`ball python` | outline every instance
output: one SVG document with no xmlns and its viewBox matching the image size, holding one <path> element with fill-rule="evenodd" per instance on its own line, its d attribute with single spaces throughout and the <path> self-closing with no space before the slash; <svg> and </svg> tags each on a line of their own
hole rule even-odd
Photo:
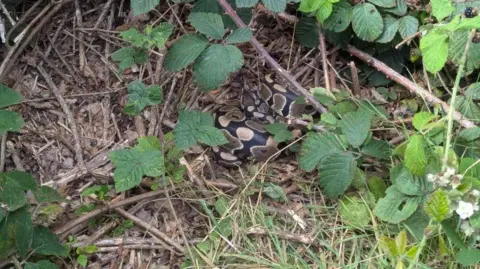
<svg viewBox="0 0 480 269">
<path fill-rule="evenodd" d="M 265 161 L 280 150 L 284 144 L 276 142 L 271 134 L 266 131 L 265 125 L 277 121 L 284 121 L 291 118 L 300 118 L 303 114 L 312 115 L 317 113 L 314 107 L 298 100 L 299 96 L 295 93 L 279 83 L 275 74 L 268 74 L 260 80 L 260 86 L 258 90 L 254 91 L 250 91 L 243 89 L 240 100 L 231 100 L 214 112 L 215 126 L 223 131 L 228 141 L 227 144 L 212 147 L 215 157 L 220 164 L 227 167 L 234 167 L 239 165 L 246 161 Z M 300 130 L 295 130 L 294 135 L 299 134 Z"/>
</svg>

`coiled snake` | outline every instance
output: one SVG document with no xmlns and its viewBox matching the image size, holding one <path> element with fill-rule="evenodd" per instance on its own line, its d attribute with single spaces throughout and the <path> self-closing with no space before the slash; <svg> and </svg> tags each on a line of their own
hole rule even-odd
<svg viewBox="0 0 480 269">
<path fill-rule="evenodd" d="M 290 118 L 299 118 L 304 114 L 313 115 L 317 112 L 314 107 L 298 100 L 299 96 L 278 82 L 275 74 L 270 74 L 261 79 L 259 91 L 243 91 L 239 103 L 235 101 L 221 107 L 214 113 L 215 121 L 215 126 L 223 131 L 229 143 L 224 145 L 212 147 L 213 151 L 218 162 L 227 167 L 234 167 L 248 160 L 257 161 L 265 161 L 281 149 L 282 145 L 276 142 L 271 134 L 266 131 L 265 125 L 277 121 L 283 121 Z"/>
</svg>

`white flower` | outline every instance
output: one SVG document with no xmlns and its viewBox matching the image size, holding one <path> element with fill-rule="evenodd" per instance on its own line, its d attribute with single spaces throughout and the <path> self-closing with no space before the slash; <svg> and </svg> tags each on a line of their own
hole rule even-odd
<svg viewBox="0 0 480 269">
<path fill-rule="evenodd" d="M 467 236 L 471 236 L 475 231 L 475 229 L 469 225 L 470 224 L 466 221 L 462 223 L 461 228 L 465 234 Z"/>
<path fill-rule="evenodd" d="M 450 183 L 453 189 L 456 189 L 461 183 L 461 178 L 458 176 L 454 176 L 451 181 Z"/>
<path fill-rule="evenodd" d="M 447 178 L 452 176 L 455 175 L 455 169 L 450 167 L 448 167 L 445 172 L 445 177 L 447 177 Z"/>
<path fill-rule="evenodd" d="M 471 191 L 471 194 L 476 197 L 479 197 L 480 195 L 480 191 L 479 191 L 475 189 Z"/>
<path fill-rule="evenodd" d="M 432 174 L 427 174 L 427 181 L 432 182 L 434 182 L 436 179 L 436 175 Z"/>
<path fill-rule="evenodd" d="M 474 214 L 475 208 L 473 204 L 471 203 L 466 202 L 462 201 L 459 201 L 458 208 L 457 206 L 456 212 L 460 217 L 462 219 L 466 219 L 470 217 Z M 478 211 L 478 206 L 476 206 L 477 208 Z"/>
</svg>

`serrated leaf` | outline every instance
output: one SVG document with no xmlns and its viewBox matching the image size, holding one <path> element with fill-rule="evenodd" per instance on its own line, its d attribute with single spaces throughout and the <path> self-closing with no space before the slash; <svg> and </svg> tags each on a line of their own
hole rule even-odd
<svg viewBox="0 0 480 269">
<path fill-rule="evenodd" d="M 406 249 L 407 243 L 407 235 L 405 230 L 403 230 L 396 236 L 395 241 L 396 248 L 399 254 L 402 255 L 404 254 Z"/>
<path fill-rule="evenodd" d="M 34 234 L 33 226 L 33 222 L 31 216 L 26 207 L 20 209 L 10 213 L 7 218 L 7 226 L 9 226 L 7 229 L 12 233 L 15 240 L 15 244 L 17 248 L 19 254 L 23 259 L 28 255 L 28 250 L 32 244 L 32 238 Z"/>
<path fill-rule="evenodd" d="M 146 136 L 144 137 L 140 137 L 137 139 L 137 143 L 138 143 L 136 147 L 143 150 L 147 150 L 151 149 L 153 150 L 157 150 L 161 151 L 162 150 L 161 143 L 158 138 L 159 137 L 153 136 Z"/>
<path fill-rule="evenodd" d="M 163 48 L 166 42 L 172 33 L 173 31 L 173 26 L 168 23 L 164 22 L 162 23 L 161 23 L 157 26 L 153 28 L 147 27 L 147 30 L 145 30 L 147 33 L 147 37 L 149 38 L 148 43 L 148 48 L 151 48 L 152 44 L 159 48 Z"/>
<path fill-rule="evenodd" d="M 418 18 L 416 18 L 412 16 L 406 16 L 399 19 L 398 22 L 399 23 L 398 30 L 402 38 L 405 39 L 416 33 L 418 30 L 419 23 L 417 19 Z"/>
<path fill-rule="evenodd" d="M 404 156 L 406 166 L 413 175 L 422 176 L 424 173 L 425 168 L 427 164 L 427 160 L 424 148 L 423 141 L 423 135 L 413 135 L 409 140 L 405 153 L 405 158 Z"/>
<path fill-rule="evenodd" d="M 328 1 L 324 1 L 322 6 L 317 11 L 315 16 L 318 21 L 323 24 L 327 18 L 331 15 L 333 10 L 333 6 L 332 2 Z"/>
<path fill-rule="evenodd" d="M 395 240 L 386 236 L 381 236 L 379 243 L 380 248 L 384 251 L 391 257 L 397 257 L 398 255 L 398 251 L 396 245 Z"/>
<path fill-rule="evenodd" d="M 407 1 L 405 0 L 396 0 L 396 2 L 395 7 L 391 8 L 386 8 L 385 11 L 392 13 L 398 16 L 402 16 L 406 14 L 407 12 L 408 7 L 407 6 Z"/>
<path fill-rule="evenodd" d="M 268 184 L 268 186 L 263 188 L 263 193 L 272 199 L 275 200 L 283 202 L 287 200 L 286 195 L 282 187 L 279 186 L 274 184 Z"/>
<path fill-rule="evenodd" d="M 6 131 L 13 132 L 18 132 L 23 127 L 25 123 L 22 117 L 17 113 L 12 111 L 6 110 L 0 110 L 0 136 L 4 135 Z"/>
<path fill-rule="evenodd" d="M 423 187 L 422 189 L 420 178 L 414 176 L 401 162 L 399 165 L 392 168 L 390 172 L 390 178 L 393 183 L 393 187 L 398 191 L 408 196 L 423 196 L 424 194 Z"/>
<path fill-rule="evenodd" d="M 395 0 L 369 0 L 367 1 L 377 6 L 387 8 L 391 8 L 395 6 L 396 2 Z"/>
<path fill-rule="evenodd" d="M 466 249 L 466 248 L 462 240 L 454 227 L 455 226 L 457 225 L 458 221 L 458 219 L 447 219 L 442 222 L 441 225 L 444 232 L 452 243 L 457 247 L 461 249 Z"/>
<path fill-rule="evenodd" d="M 238 71 L 242 67 L 244 62 L 242 53 L 236 46 L 230 45 L 213 44 L 204 51 L 202 53 L 194 65 L 194 75 L 196 83 L 200 86 L 201 90 L 206 91 L 211 90 L 216 88 L 227 79 L 230 73 Z"/>
<path fill-rule="evenodd" d="M 225 33 L 225 29 L 221 15 L 213 13 L 202 13 L 197 12 L 191 13 L 188 17 L 188 21 L 194 26 L 197 31 L 209 37 L 217 40 L 222 39 Z"/>
<path fill-rule="evenodd" d="M 359 38 L 365 41 L 371 42 L 377 39 L 382 34 L 384 26 L 382 18 L 380 14 L 374 5 L 368 3 L 356 4 L 353 10 L 352 21 L 352 26 L 354 31 Z"/>
<path fill-rule="evenodd" d="M 252 7 L 259 2 L 257 1 L 259 0 L 236 0 L 235 2 L 237 7 L 240 8 Z"/>
<path fill-rule="evenodd" d="M 379 177 L 373 176 L 368 180 L 368 184 L 367 182 L 370 191 L 374 196 L 376 201 L 377 201 L 381 198 L 385 197 L 387 187 L 384 180 L 383 179 Z"/>
<path fill-rule="evenodd" d="M 452 4 L 451 0 L 431 0 L 431 3 L 433 16 L 435 16 L 438 21 L 441 21 L 452 13 L 455 9 Z"/>
<path fill-rule="evenodd" d="M 138 64 L 142 64 L 146 63 L 148 56 L 147 51 L 143 48 L 139 48 L 125 47 L 118 50 L 111 55 L 112 59 L 113 60 L 119 62 L 120 62 L 119 67 L 121 72 L 122 72 L 126 69 L 131 67 L 134 63 Z"/>
<path fill-rule="evenodd" d="M 478 83 L 474 83 L 470 85 L 469 85 L 465 92 L 465 96 L 474 100 L 480 100 L 480 82 L 476 82 Z"/>
<path fill-rule="evenodd" d="M 299 161 L 300 168 L 308 172 L 312 171 L 320 162 L 324 157 L 333 153 L 342 151 L 342 147 L 334 135 L 326 133 L 321 134 L 312 132 L 307 135 L 307 138 L 303 141 L 300 152 Z"/>
<path fill-rule="evenodd" d="M 269 10 L 275 13 L 284 12 L 286 8 L 287 2 L 287 0 L 262 0 L 263 4 L 264 3 L 268 10 Z"/>
<path fill-rule="evenodd" d="M 374 210 L 375 215 L 380 219 L 390 223 L 397 224 L 405 220 L 413 214 L 416 210 L 421 201 L 422 197 L 413 197 L 407 196 L 398 191 L 393 187 L 389 187 L 386 192 L 387 195 L 383 198 L 379 199 L 376 206 Z"/>
<path fill-rule="evenodd" d="M 269 133 L 274 135 L 274 140 L 279 143 L 292 139 L 293 137 L 292 133 L 288 130 L 287 125 L 282 123 L 272 123 L 274 124 L 269 124 L 265 126 L 265 128 Z"/>
<path fill-rule="evenodd" d="M 62 202 L 68 202 L 68 200 L 63 197 L 54 189 L 50 187 L 46 186 L 41 186 L 40 188 L 35 191 L 34 192 L 35 200 L 39 203 Z"/>
<path fill-rule="evenodd" d="M 164 172 L 164 165 L 162 152 L 155 149 L 144 149 L 136 147 L 132 149 L 123 149 L 114 151 L 110 154 L 110 158 L 115 167 L 114 175 L 115 187 L 116 191 L 119 192 L 127 190 L 134 187 L 141 182 L 143 176 L 149 176 L 156 177 L 161 176 Z"/>
<path fill-rule="evenodd" d="M 178 147 L 183 150 L 193 146 L 199 140 L 210 146 L 216 146 L 228 143 L 228 141 L 225 137 L 222 131 L 214 127 L 213 128 L 214 121 L 212 116 L 207 113 L 191 110 L 185 110 L 180 113 L 179 119 L 174 129 L 175 142 Z"/>
<path fill-rule="evenodd" d="M 120 33 L 120 37 L 126 41 L 130 42 L 131 43 L 135 46 L 141 47 L 143 45 L 145 37 L 144 36 L 139 30 L 133 27 L 129 29 Z"/>
<path fill-rule="evenodd" d="M 329 155 L 324 158 L 321 162 L 319 168 L 320 172 L 319 183 L 324 189 L 325 195 L 328 197 L 335 197 L 343 194 L 350 185 L 353 179 L 355 172 L 356 162 L 353 156 L 349 154 L 345 153 L 336 153 Z"/>
<path fill-rule="evenodd" d="M 42 226 L 35 227 L 33 232 L 35 236 L 33 238 L 32 242 L 31 247 L 34 253 L 42 255 L 53 255 L 63 257 L 67 257 L 68 251 L 66 247 L 61 244 L 57 236 L 47 228 Z"/>
<path fill-rule="evenodd" d="M 460 139 L 467 141 L 473 141 L 479 138 L 480 138 L 480 127 L 474 127 L 472 128 L 464 129 L 459 132 L 458 137 Z"/>
<path fill-rule="evenodd" d="M 382 33 L 378 39 L 374 42 L 383 43 L 387 43 L 393 40 L 398 30 L 398 23 L 397 19 L 387 15 L 383 18 L 384 28 Z"/>
<path fill-rule="evenodd" d="M 53 263 L 47 260 L 41 260 L 36 263 L 27 262 L 25 265 L 24 269 L 58 269 L 58 267 Z"/>
<path fill-rule="evenodd" d="M 327 0 L 302 0 L 298 9 L 300 11 L 307 13 L 313 12 L 318 10 L 324 3 L 325 2 L 327 2 Z"/>
<path fill-rule="evenodd" d="M 416 129 L 420 131 L 430 128 L 431 124 L 430 126 L 431 121 L 439 117 L 438 115 L 435 115 L 429 112 L 423 111 L 419 112 L 414 115 L 412 123 L 415 128 Z"/>
<path fill-rule="evenodd" d="M 209 13 L 222 14 L 223 10 L 216 0 L 198 0 L 194 5 L 191 11 L 192 12 Z"/>
<path fill-rule="evenodd" d="M 455 109 L 462 113 L 466 118 L 471 119 L 475 119 L 473 120 L 480 118 L 480 107 L 474 102 L 470 99 L 462 96 L 457 96 L 457 98 L 455 102 Z"/>
<path fill-rule="evenodd" d="M 34 178 L 29 174 L 24 172 L 16 171 L 10 171 L 12 172 L 0 173 L 0 200 L 3 204 L 7 205 L 9 211 L 14 211 L 24 206 L 26 202 L 26 197 L 23 191 L 29 190 L 34 191 L 38 186 Z"/>
<path fill-rule="evenodd" d="M 455 259 L 456 257 L 457 262 L 465 266 L 474 265 L 480 263 L 480 249 L 463 249 L 457 253 Z"/>
<path fill-rule="evenodd" d="M 467 42 L 469 30 L 457 30 L 449 33 L 448 44 L 448 59 L 452 61 L 455 65 L 459 65 Z M 471 43 L 470 48 L 467 54 L 467 59 L 465 67 L 465 75 L 471 74 L 474 70 L 480 68 L 480 43 Z M 475 17 L 480 19 L 480 16 Z"/>
<path fill-rule="evenodd" d="M 164 65 L 168 70 L 173 72 L 178 71 L 186 67 L 197 59 L 199 55 L 203 52 L 208 45 L 208 40 L 204 37 L 197 35 L 185 34 L 176 42 L 172 46 L 168 51 L 166 56 Z"/>
<path fill-rule="evenodd" d="M 347 29 L 350 24 L 352 20 L 352 16 L 353 10 L 351 5 L 346 1 L 341 1 L 334 5 L 333 8 L 332 14 L 325 20 L 324 27 L 335 32 L 342 32 Z"/>
<path fill-rule="evenodd" d="M 19 93 L 0 83 L 0 108 L 3 108 L 12 105 L 17 104 L 22 101 L 22 97 Z"/>
<path fill-rule="evenodd" d="M 314 18 L 310 17 L 304 17 L 306 16 L 299 18 L 299 21 L 296 26 L 295 31 L 295 37 L 298 42 L 304 46 L 309 48 L 313 48 L 318 46 L 319 45 L 318 32 L 316 23 Z"/>
<path fill-rule="evenodd" d="M 413 237 L 418 241 L 420 241 L 423 237 L 425 233 L 425 230 L 429 224 L 430 220 L 430 219 L 426 214 L 423 209 L 423 207 L 418 207 L 416 211 L 408 218 L 403 222 L 403 223 Z"/>
<path fill-rule="evenodd" d="M 360 199 L 354 196 L 344 197 L 346 198 L 341 199 L 340 204 L 339 213 L 341 217 L 343 222 L 354 227 L 360 228 L 366 226 L 370 221 L 370 216 L 369 209 L 365 203 Z"/>
<path fill-rule="evenodd" d="M 250 41 L 253 35 L 252 31 L 248 28 L 239 28 L 235 30 L 225 39 L 225 43 L 228 44 L 235 44 L 239 43 L 248 42 Z"/>
<path fill-rule="evenodd" d="M 425 211 L 429 217 L 437 221 L 437 222 L 441 222 L 446 219 L 449 213 L 450 207 L 449 209 L 450 202 L 448 196 L 448 195 L 444 190 L 440 189 L 439 189 L 430 195 L 425 205 Z"/>
<path fill-rule="evenodd" d="M 342 131 L 347 137 L 348 141 L 352 146 L 357 148 L 361 146 L 367 137 L 371 126 L 371 122 L 373 115 L 370 111 L 366 110 L 359 110 L 355 112 L 349 112 L 345 114 L 340 122 L 339 126 L 342 130 Z"/>
<path fill-rule="evenodd" d="M 382 140 L 373 140 L 373 139 L 363 146 L 361 150 L 364 154 L 381 159 L 386 160 L 390 159 L 390 158 L 392 151 L 390 144 L 386 141 Z"/>
<path fill-rule="evenodd" d="M 77 259 L 76 260 L 78 263 L 84 267 L 86 267 L 88 263 L 88 257 L 85 255 L 78 255 Z"/>
<path fill-rule="evenodd" d="M 162 89 L 158 86 L 154 85 L 148 88 L 146 86 L 142 81 L 134 81 L 128 84 L 128 102 L 124 110 L 128 115 L 134 116 L 139 115 L 144 108 L 148 106 L 161 103 L 163 99 L 163 93 Z"/>
<path fill-rule="evenodd" d="M 148 12 L 153 9 L 159 4 L 160 0 L 131 0 L 131 8 L 133 12 L 134 17 L 135 16 Z"/>
</svg>

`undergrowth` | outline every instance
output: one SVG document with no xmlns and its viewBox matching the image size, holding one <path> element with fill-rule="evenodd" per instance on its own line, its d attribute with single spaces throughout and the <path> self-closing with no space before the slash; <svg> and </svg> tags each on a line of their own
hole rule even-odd
<svg viewBox="0 0 480 269">
<path fill-rule="evenodd" d="M 480 194 L 479 127 L 464 129 L 455 123 L 452 111 L 445 113 L 440 106 L 428 104 L 420 97 L 413 101 L 397 100 L 397 95 L 385 87 L 393 82 L 386 76 L 366 65 L 359 67 L 363 81 L 374 87 L 385 100 L 405 102 L 412 112 L 411 121 L 393 121 L 385 108 L 367 99 L 354 98 L 347 89 L 312 88 L 312 93 L 330 111 L 321 115 L 320 119 L 304 118 L 309 123 L 307 136 L 300 143 L 298 155 L 299 168 L 308 173 L 316 172 L 319 178 L 314 182 L 295 182 L 310 200 L 298 206 L 297 210 L 276 210 L 263 204 L 260 197 L 265 196 L 279 204 L 291 203 L 280 186 L 258 179 L 269 175 L 255 164 L 246 173 L 247 181 L 238 195 L 229 196 L 218 190 L 213 205 L 199 198 L 200 207 L 211 225 L 208 236 L 201 242 L 188 247 L 184 266 L 198 267 L 216 265 L 243 266 L 247 264 L 275 268 L 327 268 L 331 266 L 354 268 L 455 268 L 461 265 L 474 265 L 480 263 L 480 219 L 479 202 Z M 398 72 L 406 71 L 405 67 L 421 59 L 431 91 L 446 100 L 467 118 L 478 124 L 480 91 L 478 79 L 465 85 L 466 77 L 478 71 L 480 63 L 479 33 L 480 17 L 465 11 L 467 3 L 455 4 L 446 0 L 435 0 L 423 4 L 421 9 L 408 11 L 406 0 L 370 0 L 354 4 L 345 0 L 303 0 L 296 4 L 299 18 L 295 34 L 296 41 L 309 48 L 318 47 L 320 26 L 329 41 L 342 48 L 353 44 L 365 50 Z M 251 41 L 253 34 L 249 28 L 238 28 L 217 2 L 212 0 L 197 0 L 187 18 L 197 33 L 182 34 L 168 49 L 164 46 L 176 29 L 168 23 L 148 25 L 142 30 L 132 28 L 119 34 L 126 44 L 111 55 L 112 60 L 119 63 L 120 75 L 126 69 L 145 64 L 154 52 L 167 51 L 163 67 L 173 72 L 192 67 L 195 84 L 203 91 L 215 90 L 244 65 L 242 51 L 235 45 Z M 107 201 L 110 188 L 120 193 L 134 188 L 147 177 L 155 179 L 153 190 L 183 181 L 187 169 L 178 162 L 188 148 L 198 144 L 213 146 L 225 144 L 227 140 L 221 131 L 213 126 L 214 119 L 210 114 L 194 110 L 180 111 L 176 127 L 160 139 L 156 136 L 140 137 L 134 147 L 111 152 L 110 158 L 114 166 L 114 186 L 93 186 L 81 195 L 93 195 Z M 23 192 L 32 193 L 38 207 L 50 206 L 54 202 L 67 202 L 49 187 L 39 186 L 29 174 L 22 172 L 0 173 L 0 257 L 11 257 L 26 268 L 56 268 L 42 256 L 70 257 L 83 267 L 88 264 L 87 256 L 95 252 L 94 245 L 71 251 L 59 243 L 55 235 L 32 219 L 30 204 Z M 128 103 L 124 108 L 125 115 L 139 116 L 145 107 L 163 103 L 163 89 L 157 85 L 145 85 L 141 80 L 128 83 Z M 24 122 L 17 113 L 0 109 L 0 135 L 20 131 Z M 229 2 L 246 25 L 250 21 L 252 8 L 258 1 L 237 0 Z M 284 124 L 278 123 L 267 128 L 277 141 L 293 142 L 293 137 Z M 3 85 L 0 89 L 0 108 L 18 104 L 20 96 Z M 382 138 L 373 128 L 394 130 L 405 139 L 395 146 Z M 159 1 L 131 1 L 134 14 L 141 14 L 155 8 Z M 262 1 L 271 12 L 283 12 L 287 6 L 287 0 Z M 442 86 L 449 92 L 441 91 L 438 81 L 443 71 L 453 72 L 455 79 Z M 312 125 L 324 125 L 325 133 L 313 131 Z M 91 211 L 95 206 L 84 205 L 78 214 Z M 407 43 L 404 48 L 394 49 L 399 42 Z M 120 229 L 128 229 L 132 224 L 125 223 Z M 472 3 L 473 8 L 480 8 L 480 3 Z M 384 171 L 380 177 L 373 171 Z"/>
</svg>

